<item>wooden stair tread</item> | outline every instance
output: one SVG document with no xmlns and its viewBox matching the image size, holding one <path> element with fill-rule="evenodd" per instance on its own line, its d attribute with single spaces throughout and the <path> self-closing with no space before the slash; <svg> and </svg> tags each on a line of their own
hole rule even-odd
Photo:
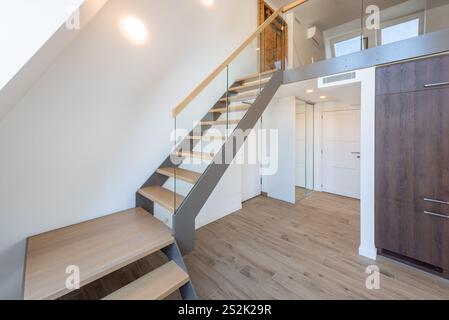
<svg viewBox="0 0 449 320">
<path fill-rule="evenodd" d="M 28 238 L 24 280 L 24 299 L 31 300 L 56 299 L 70 292 L 66 287 L 65 283 L 68 276 L 65 271 L 67 267 L 72 265 L 80 267 L 80 284 L 83 286 L 107 275 L 174 243 L 174 239 L 169 228 L 143 209 L 138 208 L 92 220 Z"/>
<path fill-rule="evenodd" d="M 241 105 L 233 106 L 229 106 L 228 108 L 224 107 L 222 108 L 215 108 L 210 110 L 209 113 L 225 113 L 229 111 L 230 112 L 237 112 L 242 111 L 246 111 L 252 106 L 249 104 L 243 104 Z"/>
<path fill-rule="evenodd" d="M 225 124 L 233 125 L 237 125 L 242 120 L 219 120 L 215 121 L 203 121 L 199 123 L 202 125 L 207 125 L 211 126 L 218 125 L 227 125 Z"/>
<path fill-rule="evenodd" d="M 173 260 L 164 265 L 113 293 L 102 300 L 162 300 L 189 282 L 189 275 L 177 265 Z"/>
<path fill-rule="evenodd" d="M 228 90 L 233 92 L 236 91 L 243 91 L 247 89 L 254 88 L 258 88 L 259 86 L 263 87 L 266 83 L 268 83 L 270 79 L 269 78 L 265 78 L 265 79 L 249 82 L 239 86 L 233 86 Z"/>
<path fill-rule="evenodd" d="M 212 141 L 222 141 L 226 139 L 226 137 L 224 136 L 189 136 L 185 138 L 189 140 L 195 140 Z"/>
<path fill-rule="evenodd" d="M 253 100 L 257 98 L 259 94 L 259 93 L 257 90 L 256 92 L 252 92 L 248 93 L 233 95 L 234 96 L 225 97 L 219 100 L 219 102 L 234 101 L 238 101 Z"/>
<path fill-rule="evenodd" d="M 212 161 L 214 158 L 214 156 L 208 153 L 183 151 L 184 152 L 179 152 L 178 151 L 177 156 L 187 158 L 194 158 L 199 159 Z"/>
<path fill-rule="evenodd" d="M 261 74 L 257 73 L 251 74 L 240 78 L 234 81 L 237 82 L 241 82 L 246 81 L 250 79 L 261 77 L 263 77 L 274 74 L 277 71 L 275 70 L 271 70 L 260 73 Z"/>
<path fill-rule="evenodd" d="M 166 176 L 182 180 L 192 184 L 195 184 L 198 180 L 200 177 L 202 175 L 196 172 L 184 169 L 171 167 L 166 167 L 168 168 L 161 168 L 157 170 L 158 173 Z"/>
<path fill-rule="evenodd" d="M 175 193 L 172 191 L 160 186 L 149 186 L 151 187 L 146 187 L 139 190 L 139 194 L 154 202 L 155 202 L 163 207 L 173 213 L 175 212 Z M 176 210 L 181 205 L 184 200 L 184 197 L 176 193 Z"/>
</svg>

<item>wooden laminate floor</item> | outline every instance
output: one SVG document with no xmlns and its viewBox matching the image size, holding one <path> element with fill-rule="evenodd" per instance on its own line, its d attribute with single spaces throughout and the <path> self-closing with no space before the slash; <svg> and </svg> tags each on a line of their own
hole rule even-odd
<svg viewBox="0 0 449 320">
<path fill-rule="evenodd" d="M 186 263 L 200 298 L 205 299 L 449 299 L 449 281 L 382 257 L 375 261 L 358 256 L 359 234 L 359 201 L 323 193 L 314 193 L 309 197 L 296 205 L 292 205 L 264 197 L 259 197 L 245 203 L 242 210 L 200 229 L 197 233 L 197 242 L 195 251 L 186 257 Z M 379 290 L 368 290 L 365 285 L 367 276 L 365 267 L 377 264 L 381 273 Z"/>
</svg>

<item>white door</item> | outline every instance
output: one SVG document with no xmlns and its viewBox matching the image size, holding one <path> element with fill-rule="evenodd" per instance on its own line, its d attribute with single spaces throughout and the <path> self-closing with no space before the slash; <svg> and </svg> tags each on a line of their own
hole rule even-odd
<svg viewBox="0 0 449 320">
<path fill-rule="evenodd" d="M 360 158 L 362 155 L 360 153 L 360 110 L 351 110 L 347 111 L 323 112 L 323 191 L 344 196 L 360 199 Z"/>
<path fill-rule="evenodd" d="M 295 169 L 296 173 L 296 186 L 299 187 L 306 188 L 305 184 L 306 176 L 305 172 L 306 168 L 306 130 L 305 126 L 306 122 L 305 113 L 296 113 L 296 137 L 295 141 L 296 145 Z"/>
</svg>

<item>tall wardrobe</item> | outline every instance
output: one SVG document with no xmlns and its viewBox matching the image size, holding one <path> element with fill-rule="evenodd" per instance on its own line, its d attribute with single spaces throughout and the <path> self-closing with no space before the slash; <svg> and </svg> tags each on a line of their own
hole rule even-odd
<svg viewBox="0 0 449 320">
<path fill-rule="evenodd" d="M 376 82 L 376 243 L 379 253 L 440 275 L 449 278 L 449 55 L 441 55 L 377 68 Z"/>
</svg>

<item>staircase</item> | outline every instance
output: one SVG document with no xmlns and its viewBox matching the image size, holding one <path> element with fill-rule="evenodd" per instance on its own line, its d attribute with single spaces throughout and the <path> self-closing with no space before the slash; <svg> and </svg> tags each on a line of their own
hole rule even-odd
<svg viewBox="0 0 449 320">
<path fill-rule="evenodd" d="M 196 294 L 190 281 L 187 270 L 170 229 L 142 208 L 136 208 L 46 233 L 29 238 L 27 242 L 27 251 L 24 284 L 24 300 L 41 300 L 58 299 L 72 291 L 73 287 L 67 286 L 66 281 L 72 273 L 66 273 L 68 267 L 75 266 L 79 271 L 79 282 L 80 288 L 145 257 L 161 251 L 171 260 L 166 264 L 125 287 L 104 298 L 108 300 L 147 299 L 162 299 L 179 289 L 183 299 L 196 299 Z"/>
<path fill-rule="evenodd" d="M 136 205 L 154 214 L 156 205 L 165 210 L 172 216 L 172 226 L 175 237 L 183 254 L 190 253 L 194 249 L 195 219 L 227 169 L 247 137 L 242 136 L 242 132 L 249 133 L 248 129 L 252 129 L 260 118 L 282 82 L 283 78 L 283 71 L 270 70 L 266 72 L 253 74 L 236 79 L 226 92 L 205 115 L 184 139 L 178 141 L 172 152 L 136 194 Z"/>
<path fill-rule="evenodd" d="M 214 79 L 226 72 L 225 92 L 185 137 L 175 143 L 172 152 L 136 193 L 136 208 L 28 238 L 24 277 L 24 300 L 58 299 L 75 290 L 148 256 L 162 251 L 169 261 L 164 265 L 105 297 L 104 300 L 149 300 L 164 299 L 178 290 L 183 299 L 190 300 L 198 298 L 182 257 L 194 249 L 195 237 L 195 219 L 210 196 L 246 139 L 249 132 L 257 123 L 283 81 L 283 70 L 259 72 L 260 50 L 256 50 L 261 40 L 262 32 L 267 28 L 283 13 L 307 1 L 298 0 L 274 13 L 261 26 L 185 99 L 173 111 L 176 130 L 182 112 L 195 101 L 196 97 L 208 87 Z M 156 205 L 172 215 L 172 229 L 153 216 Z M 239 77 L 230 73 L 248 69 L 238 61 L 243 55 L 246 63 L 253 66 L 253 71 Z M 248 56 L 253 57 L 254 61 L 248 61 Z"/>
</svg>

